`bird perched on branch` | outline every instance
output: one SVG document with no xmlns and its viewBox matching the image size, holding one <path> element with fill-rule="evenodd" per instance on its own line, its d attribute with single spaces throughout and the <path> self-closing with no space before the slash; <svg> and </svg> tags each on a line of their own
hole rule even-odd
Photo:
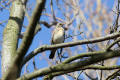
<svg viewBox="0 0 120 80">
<path fill-rule="evenodd" d="M 57 23 L 57 25 L 55 29 L 53 31 L 52 35 L 51 44 L 56 44 L 63 43 L 65 39 L 65 32 L 63 26 L 63 24 L 61 23 Z M 53 59 L 55 55 L 55 53 L 57 49 L 52 49 L 49 57 L 51 59 Z"/>
</svg>

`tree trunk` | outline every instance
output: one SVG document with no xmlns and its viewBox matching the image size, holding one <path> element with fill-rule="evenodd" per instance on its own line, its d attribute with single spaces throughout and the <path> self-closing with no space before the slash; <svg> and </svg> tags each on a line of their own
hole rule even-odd
<svg viewBox="0 0 120 80">
<path fill-rule="evenodd" d="M 10 9 L 10 15 L 6 28 L 4 29 L 3 36 L 2 52 L 2 79 L 4 80 L 5 75 L 7 74 L 7 70 L 8 71 L 11 64 L 11 63 L 16 55 L 16 50 L 18 46 L 18 40 L 21 29 L 23 23 L 24 17 L 24 7 L 26 3 L 27 0 L 23 0 L 25 1 L 23 3 L 22 0 L 15 0 L 14 2 L 13 0 L 12 7 Z M 10 80 L 13 80 L 17 78 L 19 74 L 17 67 L 15 66 L 13 73 L 10 74 L 14 76 L 11 76 Z"/>
</svg>

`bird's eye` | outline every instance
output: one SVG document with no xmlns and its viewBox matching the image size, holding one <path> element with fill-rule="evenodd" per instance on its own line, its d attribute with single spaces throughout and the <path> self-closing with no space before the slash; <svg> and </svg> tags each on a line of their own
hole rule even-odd
<svg viewBox="0 0 120 80">
<path fill-rule="evenodd" d="M 60 25 L 62 25 L 61 23 Z"/>
</svg>

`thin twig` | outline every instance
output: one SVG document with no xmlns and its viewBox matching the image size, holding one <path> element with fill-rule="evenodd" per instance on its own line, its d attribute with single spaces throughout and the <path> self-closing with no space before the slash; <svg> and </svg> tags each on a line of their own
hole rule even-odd
<svg viewBox="0 0 120 80">
<path fill-rule="evenodd" d="M 107 77 L 106 80 L 110 80 L 117 76 L 118 72 L 120 72 L 120 69 L 116 71 Z"/>
<path fill-rule="evenodd" d="M 110 50 L 113 46 L 119 42 L 120 42 L 120 38 L 119 38 L 116 40 L 107 47 L 106 50 Z"/>
<path fill-rule="evenodd" d="M 52 15 L 54 21 L 56 21 L 55 12 L 54 14 L 53 5 L 53 0 L 50 0 L 50 3 Z"/>
</svg>

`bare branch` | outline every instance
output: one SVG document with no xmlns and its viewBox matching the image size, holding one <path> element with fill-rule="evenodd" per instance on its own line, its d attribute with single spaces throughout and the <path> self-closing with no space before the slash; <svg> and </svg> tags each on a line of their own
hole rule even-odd
<svg viewBox="0 0 120 80">
<path fill-rule="evenodd" d="M 39 1 L 38 1 L 34 11 L 30 22 L 24 35 L 23 40 L 20 46 L 20 48 L 18 48 L 17 53 L 18 54 L 16 58 L 16 63 L 21 62 L 22 59 L 26 53 L 30 46 L 34 37 L 34 35 L 37 23 L 38 22 L 43 9 L 44 9 L 45 4 L 46 0 L 42 1 L 43 0 Z"/>
<path fill-rule="evenodd" d="M 99 53 L 99 54 L 90 58 L 88 58 L 82 61 L 79 61 L 67 64 L 61 63 L 54 66 L 52 66 L 48 68 L 44 68 L 33 72 L 28 74 L 26 74 L 17 79 L 17 80 L 21 80 L 26 79 L 27 80 L 35 78 L 39 76 L 40 77 L 46 75 L 51 74 L 55 72 L 61 72 L 61 71 L 69 73 L 70 72 L 76 71 L 77 68 L 82 68 L 89 65 L 93 64 L 102 60 L 104 60 L 115 57 L 119 57 L 120 55 L 120 50 L 117 50 L 113 51 L 106 51 L 108 52 L 104 51 L 99 51 L 94 54 L 98 53 Z M 93 53 L 92 51 L 91 53 Z"/>
<path fill-rule="evenodd" d="M 106 50 L 110 50 L 110 48 L 111 48 L 116 44 L 119 42 L 120 42 L 120 38 L 116 40 L 108 46 Z"/>
<path fill-rule="evenodd" d="M 69 47 L 78 46 L 76 45 L 90 44 L 104 41 L 111 39 L 113 39 L 119 37 L 120 35 L 119 33 L 115 33 L 102 37 L 97 38 L 86 40 L 80 40 L 75 42 L 71 42 L 59 44 L 53 45 L 44 45 L 36 49 L 30 53 L 28 53 L 30 54 L 26 56 L 23 61 L 22 65 L 23 65 L 33 57 L 39 53 L 44 51 L 49 50 L 56 48 L 60 48 Z"/>
<path fill-rule="evenodd" d="M 120 70 L 120 69 L 116 71 L 107 77 L 106 80 L 110 80 L 113 79 L 119 74 Z"/>
<path fill-rule="evenodd" d="M 9 76 L 13 76 L 14 75 L 10 73 L 14 73 L 15 74 L 15 72 L 14 72 L 15 70 L 12 70 L 16 68 L 19 69 L 21 68 L 21 62 L 24 56 L 28 50 L 31 44 L 34 37 L 34 33 L 36 28 L 37 23 L 39 20 L 45 5 L 46 0 L 38 0 L 37 3 L 37 4 L 33 13 L 32 16 L 31 20 L 28 26 L 24 36 L 22 42 L 20 46 L 17 50 L 17 53 L 15 54 L 17 54 L 13 60 L 9 68 L 9 70 L 5 76 L 5 79 L 3 80 L 7 80 L 11 77 Z"/>
</svg>

